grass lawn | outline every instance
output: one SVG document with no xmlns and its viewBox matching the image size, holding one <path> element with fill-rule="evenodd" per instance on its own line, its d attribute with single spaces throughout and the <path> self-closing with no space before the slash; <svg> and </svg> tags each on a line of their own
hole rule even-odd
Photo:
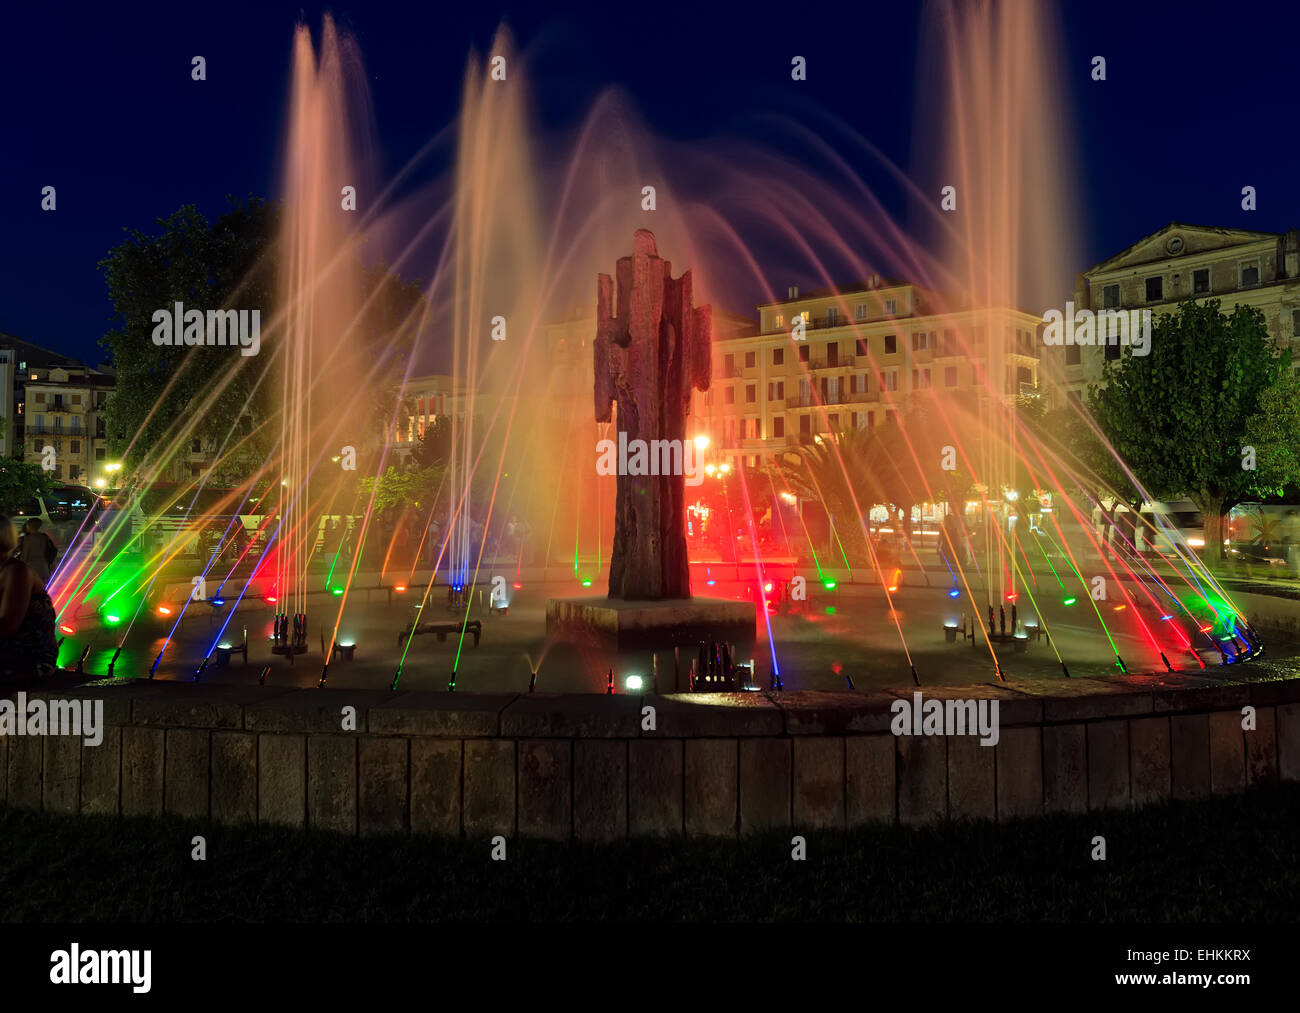
<svg viewBox="0 0 1300 1013">
<path fill-rule="evenodd" d="M 292 921 L 297 922 L 555 920 L 1023 922 L 1245 922 L 1294 920 L 1300 877 L 1295 828 L 1300 825 L 1300 784 L 1283 784 L 1236 796 L 1129 811 L 1045 818 L 1004 825 L 953 823 L 930 828 L 875 827 L 845 832 L 808 832 L 806 861 L 791 860 L 791 831 L 737 841 L 626 841 L 601 847 L 511 839 L 506 862 L 491 861 L 489 840 L 452 841 L 400 838 L 357 840 L 317 832 L 211 827 L 172 819 L 68 817 L 0 809 L 0 922 Z M 207 839 L 207 861 L 191 861 L 191 838 L 201 832 Z M 1106 838 L 1107 861 L 1090 860 L 1094 835 Z"/>
</svg>

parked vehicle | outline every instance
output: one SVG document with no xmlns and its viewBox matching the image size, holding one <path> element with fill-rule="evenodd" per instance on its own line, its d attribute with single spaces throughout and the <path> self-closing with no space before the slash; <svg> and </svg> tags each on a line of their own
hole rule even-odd
<svg viewBox="0 0 1300 1013">
<path fill-rule="evenodd" d="M 41 521 L 42 529 L 54 542 L 62 557 L 71 549 L 79 550 L 93 546 L 102 518 L 102 501 L 98 494 L 84 486 L 59 483 L 46 495 L 32 498 L 15 505 L 9 515 L 20 530 L 27 521 L 34 518 Z"/>
</svg>

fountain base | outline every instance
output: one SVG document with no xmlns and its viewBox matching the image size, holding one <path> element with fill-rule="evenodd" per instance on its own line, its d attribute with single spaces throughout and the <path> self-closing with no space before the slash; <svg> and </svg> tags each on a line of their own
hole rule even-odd
<svg viewBox="0 0 1300 1013">
<path fill-rule="evenodd" d="M 615 652 L 654 650 L 675 647 L 696 647 L 700 641 L 732 642 L 741 653 L 751 650 L 755 641 L 756 625 L 756 608 L 753 602 L 703 598 L 673 599 L 654 601 L 628 601 L 606 598 L 583 597 L 547 600 L 546 623 L 548 639 L 580 643 Z"/>
</svg>

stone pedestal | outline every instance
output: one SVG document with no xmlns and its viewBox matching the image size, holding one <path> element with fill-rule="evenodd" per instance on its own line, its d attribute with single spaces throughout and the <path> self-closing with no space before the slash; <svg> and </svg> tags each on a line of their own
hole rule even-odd
<svg viewBox="0 0 1300 1013">
<path fill-rule="evenodd" d="M 628 601 L 606 598 L 586 597 L 553 599 L 547 601 L 546 622 L 548 639 L 560 642 L 570 642 L 614 653 L 640 652 L 670 649 L 675 646 L 693 649 L 702 641 L 725 641 L 736 645 L 739 657 L 745 657 L 756 641 L 756 605 L 752 602 L 703 598 L 673 599 L 657 601 Z M 683 657 L 693 657 L 692 653 L 684 651 Z"/>
</svg>

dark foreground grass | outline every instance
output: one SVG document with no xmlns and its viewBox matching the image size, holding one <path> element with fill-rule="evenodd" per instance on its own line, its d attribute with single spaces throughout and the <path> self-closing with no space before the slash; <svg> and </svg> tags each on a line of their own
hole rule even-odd
<svg viewBox="0 0 1300 1013">
<path fill-rule="evenodd" d="M 490 860 L 490 842 L 395 838 L 356 840 L 323 833 L 207 826 L 171 819 L 79 818 L 0 810 L 0 920 L 8 922 L 392 921 L 569 920 L 977 922 L 1291 922 L 1300 886 L 1297 828 L 1300 824 L 1300 784 L 1255 789 L 1246 795 L 1120 812 L 1046 818 L 1004 825 L 956 823 L 921 829 L 890 827 L 807 833 L 807 861 L 791 860 L 791 832 L 737 841 L 627 841 L 603 847 L 511 839 L 504 863 Z M 194 834 L 207 837 L 207 861 L 190 858 Z M 1093 837 L 1106 838 L 1107 860 L 1092 861 Z"/>
</svg>

